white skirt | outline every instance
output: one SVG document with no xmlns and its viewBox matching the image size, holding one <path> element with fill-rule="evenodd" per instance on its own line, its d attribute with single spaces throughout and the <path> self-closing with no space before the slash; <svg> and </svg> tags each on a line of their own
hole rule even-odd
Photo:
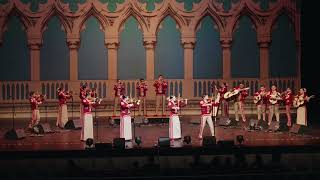
<svg viewBox="0 0 320 180">
<path fill-rule="evenodd" d="M 59 105 L 58 114 L 57 119 L 56 126 L 58 126 L 62 128 L 64 128 L 64 127 L 68 120 L 68 114 L 67 105 L 65 104 L 61 105 Z"/>
<path fill-rule="evenodd" d="M 81 140 L 87 141 L 86 140 L 89 138 L 93 138 L 91 139 L 95 138 L 93 136 L 93 117 L 91 113 L 84 113 L 82 124 L 83 126 L 81 132 Z"/>
<path fill-rule="evenodd" d="M 127 115 L 126 115 L 122 117 L 120 117 L 120 138 L 125 138 L 125 140 L 132 140 L 132 129 L 131 120 L 131 116 Z"/>
<path fill-rule="evenodd" d="M 296 123 L 300 125 L 304 125 L 307 126 L 307 111 L 306 106 L 300 106 L 302 107 L 298 107 L 297 110 L 297 118 Z"/>
<path fill-rule="evenodd" d="M 170 116 L 169 125 L 169 135 L 170 139 L 176 139 L 181 138 L 181 126 L 180 122 L 179 117 L 178 115 L 172 115 Z"/>
</svg>

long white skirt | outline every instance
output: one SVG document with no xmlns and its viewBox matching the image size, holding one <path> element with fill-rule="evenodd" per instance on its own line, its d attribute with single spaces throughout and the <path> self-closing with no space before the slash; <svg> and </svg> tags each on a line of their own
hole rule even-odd
<svg viewBox="0 0 320 180">
<path fill-rule="evenodd" d="M 83 126 L 81 131 L 81 135 L 80 139 L 85 141 L 86 140 L 89 138 L 94 138 L 93 135 L 93 117 L 91 113 L 84 113 L 82 123 Z"/>
<path fill-rule="evenodd" d="M 297 110 L 297 118 L 296 123 L 300 125 L 304 125 L 307 126 L 307 111 L 306 106 L 300 106 L 302 107 L 298 107 Z"/>
<path fill-rule="evenodd" d="M 62 128 L 64 128 L 64 127 L 68 120 L 68 114 L 67 105 L 65 104 L 61 105 L 59 105 L 58 113 L 57 118 L 56 126 L 58 126 Z"/>
<path fill-rule="evenodd" d="M 125 140 L 132 140 L 132 129 L 131 120 L 131 116 L 127 115 L 126 116 L 120 117 L 120 138 L 125 138 Z"/>
<path fill-rule="evenodd" d="M 169 121 L 169 138 L 172 139 L 176 139 L 181 138 L 181 126 L 180 122 L 179 117 L 178 115 L 171 115 Z"/>
</svg>

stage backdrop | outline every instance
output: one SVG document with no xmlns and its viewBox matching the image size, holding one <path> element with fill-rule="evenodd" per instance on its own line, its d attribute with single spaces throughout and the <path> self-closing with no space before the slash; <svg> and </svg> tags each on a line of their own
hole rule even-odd
<svg viewBox="0 0 320 180">
<path fill-rule="evenodd" d="M 0 54 L 1 60 L 0 81 L 20 81 L 42 81 L 67 80 L 71 81 L 98 80 L 114 80 L 118 79 L 133 80 L 144 78 L 151 81 L 161 74 L 168 79 L 195 80 L 222 80 L 226 81 L 235 80 L 239 81 L 257 79 L 266 84 L 273 83 L 273 78 L 288 78 L 284 81 L 294 80 L 295 87 L 300 87 L 300 58 L 301 54 L 300 31 L 300 1 L 291 0 L 160 0 L 13 0 L 0 0 Z M 198 85 L 192 89 L 198 90 Z"/>
</svg>

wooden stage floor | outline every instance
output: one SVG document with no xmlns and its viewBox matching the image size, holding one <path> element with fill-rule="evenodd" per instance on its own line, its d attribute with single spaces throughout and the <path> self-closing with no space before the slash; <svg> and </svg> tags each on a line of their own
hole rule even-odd
<svg viewBox="0 0 320 180">
<path fill-rule="evenodd" d="M 5 132 L 12 128 L 12 119 L 8 119 L 0 121 L 0 151 L 5 152 L 34 151 L 52 151 L 85 150 L 85 143 L 80 141 L 80 130 L 67 130 L 54 127 L 55 119 L 48 119 L 47 122 L 52 125 L 52 129 L 56 131 L 55 133 L 50 133 L 37 136 L 26 131 L 26 138 L 19 140 L 9 140 L 4 137 Z M 306 134 L 294 134 L 287 132 L 277 132 L 255 131 L 251 132 L 247 130 L 249 121 L 236 127 L 230 127 L 216 126 L 216 141 L 231 140 L 236 140 L 236 135 L 243 135 L 244 139 L 243 147 L 251 148 L 258 147 L 295 147 L 320 146 L 320 127 L 316 126 L 308 127 L 308 130 Z M 148 149 L 156 147 L 158 142 L 159 137 L 168 137 L 168 124 L 151 124 L 135 126 L 135 135 L 141 137 L 142 139 L 141 149 Z M 113 139 L 119 137 L 119 126 L 117 125 L 111 126 L 105 117 L 98 119 L 98 127 L 94 126 L 95 137 L 95 141 L 100 142 L 112 143 Z M 197 138 L 199 130 L 199 124 L 191 124 L 189 121 L 190 117 L 188 118 L 182 118 L 182 136 L 191 136 L 191 147 L 196 148 L 202 146 L 202 141 Z M 24 128 L 28 121 L 21 119 L 19 120 L 15 120 L 15 128 Z M 210 135 L 208 126 L 206 126 L 204 132 L 204 136 Z M 177 142 L 173 144 L 176 147 L 180 147 L 182 143 Z M 133 142 L 133 148 L 137 145 Z"/>
</svg>

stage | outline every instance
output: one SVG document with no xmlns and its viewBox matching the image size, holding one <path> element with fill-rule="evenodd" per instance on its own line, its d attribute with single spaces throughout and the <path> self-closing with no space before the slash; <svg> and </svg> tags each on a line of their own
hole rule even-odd
<svg viewBox="0 0 320 180">
<path fill-rule="evenodd" d="M 54 118 L 43 119 L 42 123 L 48 122 L 51 126 L 53 133 L 47 133 L 38 135 L 26 130 L 26 137 L 18 140 L 9 140 L 4 137 L 5 132 L 12 128 L 12 120 L 8 119 L 1 121 L 0 140 L 0 149 L 2 158 L 8 158 L 7 154 L 15 154 L 18 159 L 20 152 L 26 152 L 22 155 L 30 154 L 30 157 L 35 156 L 54 156 L 60 157 L 66 155 L 79 156 L 88 155 L 93 156 L 97 155 L 101 156 L 110 156 L 114 155 L 121 156 L 130 156 L 130 154 L 141 156 L 154 154 L 156 155 L 160 152 L 167 154 L 192 154 L 196 152 L 207 154 L 224 154 L 233 153 L 233 149 L 246 149 L 247 153 L 254 153 L 258 152 L 271 153 L 275 150 L 286 152 L 308 152 L 310 151 L 315 152 L 319 151 L 320 143 L 320 127 L 316 125 L 307 128 L 304 134 L 295 134 L 288 131 L 281 131 L 271 132 L 266 130 L 254 131 L 249 131 L 249 121 L 239 123 L 238 126 L 216 126 L 215 136 L 218 145 L 213 147 L 202 147 L 202 140 L 198 139 L 199 128 L 199 124 L 194 124 L 191 120 L 198 117 L 194 116 L 189 116 L 185 117 L 181 117 L 182 133 L 182 137 L 187 136 L 191 136 L 191 143 L 187 144 L 183 142 L 183 138 L 171 143 L 171 148 L 166 148 L 158 147 L 158 137 L 168 137 L 168 123 L 151 122 L 150 119 L 148 124 L 135 124 L 134 127 L 135 136 L 141 136 L 142 143 L 138 147 L 135 141 L 126 143 L 126 149 L 119 151 L 118 149 L 110 148 L 104 150 L 110 153 L 101 153 L 100 149 L 91 148 L 91 149 L 86 148 L 86 143 L 80 141 L 80 130 L 66 129 L 61 129 L 54 126 L 55 122 Z M 119 125 L 116 123 L 111 124 L 107 118 L 100 118 L 95 121 L 94 132 L 95 136 L 94 143 L 113 143 L 113 139 L 119 137 Z M 15 129 L 25 128 L 28 122 L 26 119 L 19 119 L 15 121 Z M 234 146 L 222 146 L 219 142 L 231 141 L 234 141 Z M 235 138 L 241 134 L 244 138 L 244 142 L 240 145 Z M 206 125 L 203 136 L 209 136 L 210 134 L 208 126 Z M 95 154 L 96 150 L 100 153 Z"/>
</svg>

